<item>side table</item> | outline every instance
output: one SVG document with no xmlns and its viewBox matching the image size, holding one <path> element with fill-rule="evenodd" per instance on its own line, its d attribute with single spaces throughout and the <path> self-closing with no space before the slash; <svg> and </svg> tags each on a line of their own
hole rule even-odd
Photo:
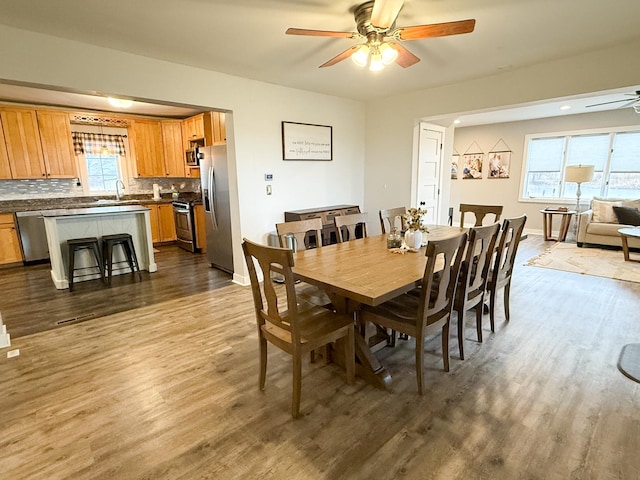
<svg viewBox="0 0 640 480">
<path fill-rule="evenodd" d="M 544 241 L 557 241 L 561 242 L 565 241 L 571 220 L 572 216 L 578 213 L 574 210 L 563 211 L 555 210 L 548 210 L 544 209 L 539 211 L 543 214 Z M 552 224 L 554 215 L 561 215 L 561 222 L 557 240 L 552 237 Z"/>
<path fill-rule="evenodd" d="M 629 252 L 628 239 L 629 237 L 636 238 L 640 238 L 640 227 L 634 228 L 622 228 L 617 231 L 621 235 L 622 247 L 625 261 L 636 262 L 640 262 L 640 259 L 630 259 Z"/>
</svg>

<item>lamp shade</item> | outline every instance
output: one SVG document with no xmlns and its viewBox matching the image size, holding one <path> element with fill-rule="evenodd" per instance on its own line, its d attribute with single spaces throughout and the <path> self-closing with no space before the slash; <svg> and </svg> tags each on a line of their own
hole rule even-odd
<svg viewBox="0 0 640 480">
<path fill-rule="evenodd" d="M 565 168 L 565 181 L 567 182 L 582 183 L 589 182 L 593 179 L 594 171 L 594 165 L 572 165 Z"/>
</svg>

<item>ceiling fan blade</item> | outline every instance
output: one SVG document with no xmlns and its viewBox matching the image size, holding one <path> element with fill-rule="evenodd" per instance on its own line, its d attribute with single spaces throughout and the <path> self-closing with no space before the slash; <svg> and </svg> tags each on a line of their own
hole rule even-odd
<svg viewBox="0 0 640 480">
<path fill-rule="evenodd" d="M 398 56 L 395 61 L 399 65 L 404 68 L 410 67 L 421 60 L 420 59 L 403 46 L 397 43 L 390 42 L 389 45 L 393 48 L 398 52 Z"/>
<path fill-rule="evenodd" d="M 353 32 L 340 32 L 334 31 L 316 30 L 293 28 L 288 28 L 285 33 L 291 35 L 315 36 L 328 37 L 352 38 L 356 38 L 360 36 L 360 34 Z"/>
<path fill-rule="evenodd" d="M 318 67 L 321 68 L 332 66 L 349 57 L 358 49 L 360 45 L 355 45 L 334 57 Z"/>
<path fill-rule="evenodd" d="M 462 34 L 473 32 L 475 25 L 475 19 L 470 19 L 458 21 L 433 24 L 398 28 L 397 33 L 399 40 L 413 40 Z"/>
<path fill-rule="evenodd" d="M 630 101 L 629 99 L 620 99 L 622 100 L 618 100 L 600 103 L 597 104 L 587 105 L 586 108 L 604 105 L 622 102 L 635 102 L 639 100 L 640 100 L 640 99 L 635 99 Z"/>
<path fill-rule="evenodd" d="M 403 5 L 404 0 L 375 0 L 371 15 L 371 24 L 378 28 L 387 29 L 393 25 Z"/>
</svg>

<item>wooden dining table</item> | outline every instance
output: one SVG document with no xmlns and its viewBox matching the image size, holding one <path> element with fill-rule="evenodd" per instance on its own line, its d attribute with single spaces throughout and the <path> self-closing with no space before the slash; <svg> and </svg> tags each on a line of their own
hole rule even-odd
<svg viewBox="0 0 640 480">
<path fill-rule="evenodd" d="M 394 253 L 387 248 L 387 235 L 378 235 L 308 250 L 299 251 L 294 254 L 294 263 L 293 272 L 298 279 L 321 288 L 327 293 L 336 309 L 344 313 L 357 312 L 361 305 L 377 306 L 418 286 L 423 277 L 426 264 L 425 247 L 416 252 Z M 357 374 L 378 387 L 386 389 L 391 385 L 391 376 L 376 358 L 362 335 L 356 335 Z M 446 239 L 458 235 L 467 229 L 448 226 L 428 226 L 427 241 Z"/>
</svg>

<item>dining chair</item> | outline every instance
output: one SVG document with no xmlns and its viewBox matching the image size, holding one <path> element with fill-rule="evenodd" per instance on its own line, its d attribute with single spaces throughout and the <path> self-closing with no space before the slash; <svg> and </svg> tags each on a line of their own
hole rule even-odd
<svg viewBox="0 0 640 480">
<path fill-rule="evenodd" d="M 485 292 L 489 270 L 500 226 L 497 222 L 493 225 L 470 228 L 465 257 L 460 270 L 453 308 L 457 313 L 457 329 L 460 358 L 464 361 L 464 349 L 465 319 L 467 310 L 474 308 L 476 315 L 476 325 L 478 342 L 482 342 L 482 318 Z"/>
<path fill-rule="evenodd" d="M 500 205 L 487 205 L 465 204 L 460 204 L 459 210 L 461 214 L 460 221 L 460 227 L 464 228 L 465 213 L 473 213 L 475 216 L 475 221 L 474 226 L 477 227 L 482 226 L 484 217 L 489 214 L 493 214 L 495 216 L 494 223 L 499 221 L 501 215 L 504 207 Z"/>
<path fill-rule="evenodd" d="M 387 226 L 390 233 L 394 228 L 398 229 L 396 220 L 399 216 L 400 220 L 400 231 L 406 231 L 406 222 L 404 216 L 406 213 L 406 207 L 396 207 L 398 208 L 387 209 L 379 211 L 379 215 L 382 235 L 387 233 Z"/>
<path fill-rule="evenodd" d="M 449 371 L 449 329 L 456 284 L 467 239 L 467 233 L 461 233 L 453 238 L 437 241 L 429 241 L 426 248 L 427 261 L 419 295 L 403 294 L 376 307 L 363 306 L 359 318 L 363 321 L 369 321 L 385 328 L 393 329 L 415 338 L 415 357 L 418 392 L 423 395 L 424 371 L 424 355 L 425 335 L 442 333 L 442 354 L 445 371 Z M 436 265 L 442 265 L 442 270 L 436 272 Z M 437 275 L 440 281 L 434 281 Z"/>
<path fill-rule="evenodd" d="M 259 389 L 264 390 L 266 377 L 267 355 L 267 341 L 291 355 L 293 359 L 293 379 L 292 414 L 294 418 L 299 416 L 301 395 L 302 357 L 313 350 L 339 340 L 343 341 L 347 383 L 354 384 L 355 362 L 355 344 L 354 321 L 352 316 L 339 314 L 333 311 L 301 301 L 297 298 L 292 267 L 294 263 L 292 251 L 288 249 L 264 246 L 250 241 L 245 238 L 242 245 L 251 283 L 258 330 L 260 356 Z M 264 277 L 268 279 L 275 266 L 285 279 L 284 288 L 275 288 L 272 281 L 259 282 L 255 262 L 259 265 Z"/>
<path fill-rule="evenodd" d="M 337 237 L 338 243 L 359 238 L 367 237 L 367 229 L 368 213 L 361 213 L 342 215 L 334 217 L 334 221 L 337 232 Z M 361 237 L 357 237 L 356 234 L 359 226 L 361 229 Z"/>
<path fill-rule="evenodd" d="M 323 226 L 321 217 L 311 219 L 287 222 L 275 224 L 281 248 L 288 248 L 287 239 L 287 235 L 293 235 L 294 239 L 294 251 L 303 250 L 310 248 L 322 247 L 322 232 Z"/>
<path fill-rule="evenodd" d="M 504 301 L 505 318 L 508 322 L 510 317 L 509 310 L 509 305 L 510 289 L 515 259 L 518 247 L 521 240 L 526 220 L 526 214 L 522 216 L 510 219 L 505 219 L 502 226 L 501 234 L 497 243 L 494 264 L 488 278 L 487 285 L 487 290 L 489 297 L 489 308 L 491 331 L 495 332 L 495 307 L 497 291 L 504 287 L 503 295 Z"/>
</svg>

